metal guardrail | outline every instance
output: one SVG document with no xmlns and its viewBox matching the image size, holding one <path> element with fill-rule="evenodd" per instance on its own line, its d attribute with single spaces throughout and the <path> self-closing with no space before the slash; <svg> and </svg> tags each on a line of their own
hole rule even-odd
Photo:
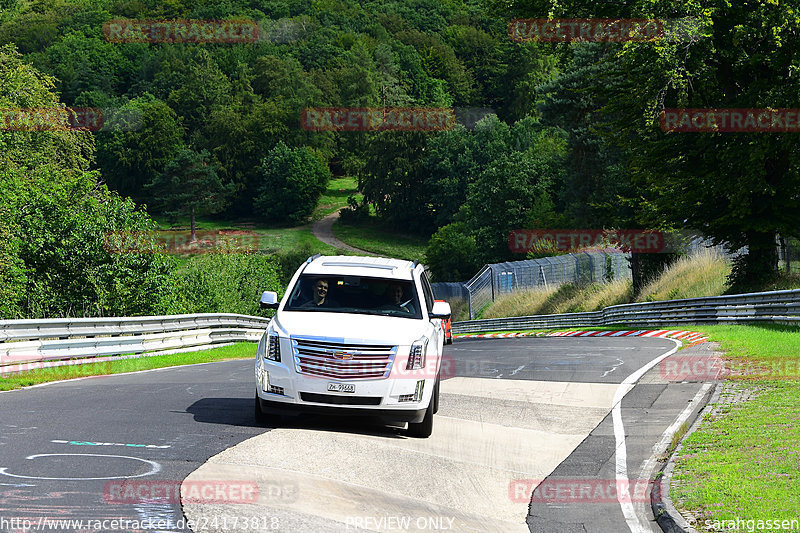
<svg viewBox="0 0 800 533">
<path fill-rule="evenodd" d="M 271 319 L 235 314 L 195 314 L 164 316 L 96 318 L 70 318 L 27 320 L 0 320 L 0 369 L 7 369 L 24 364 L 84 358 L 90 363 L 92 358 L 128 354 L 155 353 L 172 350 L 180 350 L 230 342 L 258 342 Z"/>
<path fill-rule="evenodd" d="M 9 370 L 24 364 L 82 359 L 89 363 L 93 358 L 181 350 L 232 342 L 257 342 L 270 322 L 267 318 L 233 314 L 197 314 L 151 317 L 42 319 L 38 320 L 0 320 L 0 370 Z M 602 311 L 476 320 L 452 323 L 454 334 L 494 331 L 621 325 L 661 326 L 687 324 L 750 323 L 776 323 L 800 325 L 800 289 L 737 295 L 617 305 L 606 308 Z"/>
<path fill-rule="evenodd" d="M 475 320 L 452 323 L 453 334 L 531 329 L 543 329 L 561 327 L 595 327 L 612 325 L 645 326 L 661 326 L 687 324 L 774 323 L 800 325 L 800 290 L 788 290 L 736 295 L 616 305 L 604 308 L 603 311 Z"/>
</svg>

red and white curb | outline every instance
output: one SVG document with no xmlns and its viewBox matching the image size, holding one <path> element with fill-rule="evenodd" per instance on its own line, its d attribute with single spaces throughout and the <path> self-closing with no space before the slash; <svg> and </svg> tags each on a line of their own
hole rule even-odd
<svg viewBox="0 0 800 533">
<path fill-rule="evenodd" d="M 683 330 L 632 330 L 610 331 L 596 331 L 588 330 L 586 331 L 574 331 L 552 332 L 547 333 L 539 332 L 492 333 L 488 334 L 465 334 L 453 335 L 454 338 L 506 338 L 536 336 L 561 337 L 653 337 L 670 338 L 678 340 L 684 343 L 699 344 L 708 340 L 707 336 L 702 333 Z"/>
</svg>

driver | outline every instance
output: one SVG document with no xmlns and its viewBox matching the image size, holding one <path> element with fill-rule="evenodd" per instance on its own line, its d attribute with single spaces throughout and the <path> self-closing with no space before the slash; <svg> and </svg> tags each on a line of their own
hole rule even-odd
<svg viewBox="0 0 800 533">
<path fill-rule="evenodd" d="M 391 301 L 393 308 L 404 312 L 411 313 L 411 310 L 406 306 L 411 302 L 405 299 L 403 287 L 398 284 L 393 284 L 389 286 L 388 291 L 387 291 Z"/>
</svg>

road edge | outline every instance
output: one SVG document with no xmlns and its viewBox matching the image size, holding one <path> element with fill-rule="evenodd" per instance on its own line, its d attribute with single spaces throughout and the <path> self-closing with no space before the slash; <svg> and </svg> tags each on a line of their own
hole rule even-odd
<svg viewBox="0 0 800 533">
<path fill-rule="evenodd" d="M 651 510 L 661 530 L 667 533 L 697 533 L 697 530 L 690 525 L 677 510 L 669 495 L 669 485 L 674 467 L 676 456 L 681 449 L 686 438 L 697 430 L 708 413 L 712 410 L 714 405 L 718 400 L 725 382 L 719 382 L 706 393 L 702 409 L 698 410 L 689 429 L 681 439 L 673 452 L 662 465 L 651 477 L 653 489 L 650 499 Z"/>
</svg>

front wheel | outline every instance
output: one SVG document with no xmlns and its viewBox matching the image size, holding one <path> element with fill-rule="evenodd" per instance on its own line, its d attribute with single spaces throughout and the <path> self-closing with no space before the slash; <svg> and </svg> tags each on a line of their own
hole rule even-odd
<svg viewBox="0 0 800 533">
<path fill-rule="evenodd" d="M 408 436 L 418 438 L 426 438 L 432 435 L 434 407 L 434 399 L 431 397 L 431 401 L 426 411 L 425 415 L 422 421 L 418 423 L 408 423 L 408 427 L 406 433 Z"/>
</svg>

